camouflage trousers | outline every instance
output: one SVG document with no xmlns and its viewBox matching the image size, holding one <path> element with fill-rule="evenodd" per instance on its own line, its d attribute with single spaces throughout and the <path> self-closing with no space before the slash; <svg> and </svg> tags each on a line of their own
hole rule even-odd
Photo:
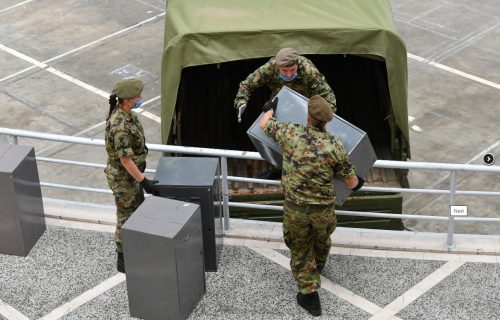
<svg viewBox="0 0 500 320">
<path fill-rule="evenodd" d="M 331 241 L 330 236 L 336 228 L 336 217 L 333 206 L 313 206 L 307 207 L 298 205 L 285 201 L 284 208 L 283 232 L 285 243 L 291 252 L 291 258 L 290 265 L 293 275 L 297 282 L 299 290 L 302 294 L 307 294 L 318 290 L 320 286 L 320 276 L 317 270 L 317 264 L 326 263 L 331 246 Z"/>
<path fill-rule="evenodd" d="M 144 200 L 144 192 L 139 183 L 134 180 L 126 179 L 121 179 L 117 180 L 116 177 L 109 177 L 107 176 L 108 184 L 113 193 L 117 210 L 116 213 L 117 221 L 114 239 L 117 247 L 117 252 L 123 252 L 122 244 L 121 229 L 123 225 Z"/>
</svg>

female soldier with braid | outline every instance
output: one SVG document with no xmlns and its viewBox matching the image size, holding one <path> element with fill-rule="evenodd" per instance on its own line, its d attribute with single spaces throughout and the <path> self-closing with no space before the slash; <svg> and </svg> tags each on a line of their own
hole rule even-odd
<svg viewBox="0 0 500 320">
<path fill-rule="evenodd" d="M 113 92 L 109 99 L 110 107 L 105 130 L 105 143 L 108 156 L 107 165 L 104 171 L 110 188 L 113 192 L 117 209 L 117 224 L 115 234 L 115 240 L 117 247 L 117 270 L 125 273 L 125 269 L 121 238 L 121 227 L 144 200 L 143 188 L 147 193 L 157 195 L 158 191 L 154 181 L 148 180 L 143 173 L 146 167 L 146 157 L 148 150 L 146 146 L 143 128 L 132 109 L 138 108 L 142 102 L 141 94 L 143 89 L 143 83 L 137 79 L 127 79 L 118 81 L 114 86 Z"/>
</svg>

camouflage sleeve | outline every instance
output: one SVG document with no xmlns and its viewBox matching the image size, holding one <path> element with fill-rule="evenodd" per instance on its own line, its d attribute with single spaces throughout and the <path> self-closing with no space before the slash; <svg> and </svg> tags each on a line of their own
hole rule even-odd
<svg viewBox="0 0 500 320">
<path fill-rule="evenodd" d="M 244 80 L 240 83 L 238 91 L 234 102 L 234 106 L 236 109 L 243 104 L 247 104 L 253 91 L 257 88 L 263 86 L 267 83 L 274 72 L 275 72 L 274 64 L 271 60 L 257 69 L 252 73 Z"/>
<path fill-rule="evenodd" d="M 333 143 L 335 144 L 335 150 L 334 163 L 332 167 L 333 169 L 334 176 L 342 180 L 345 180 L 352 177 L 356 175 L 355 167 L 350 160 L 348 154 L 343 145 L 341 141 L 334 137 Z"/>
<path fill-rule="evenodd" d="M 305 67 L 309 74 L 309 81 L 308 85 L 310 92 L 310 97 L 315 95 L 319 95 L 325 99 L 329 103 L 332 108 L 333 112 L 335 113 L 337 109 L 336 104 L 336 99 L 333 91 L 330 86 L 327 82 L 325 76 L 321 73 L 319 71 L 310 60 L 304 63 Z"/>
<path fill-rule="evenodd" d="M 114 150 L 117 158 L 134 156 L 134 153 L 132 147 L 132 137 L 130 132 L 126 130 L 120 130 L 115 133 L 114 138 Z"/>
<path fill-rule="evenodd" d="M 270 117 L 264 128 L 264 133 L 270 137 L 274 140 L 279 144 L 281 144 L 281 142 L 286 134 L 287 123 L 278 122 L 274 117 Z"/>
<path fill-rule="evenodd" d="M 263 130 L 265 134 L 275 140 L 276 140 L 275 136 L 278 129 L 277 122 L 275 118 L 274 117 L 270 117 L 263 129 Z"/>
</svg>

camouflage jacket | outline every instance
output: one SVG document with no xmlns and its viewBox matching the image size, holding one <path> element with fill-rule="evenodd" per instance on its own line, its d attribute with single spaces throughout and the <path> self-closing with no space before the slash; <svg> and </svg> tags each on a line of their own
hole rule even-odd
<svg viewBox="0 0 500 320">
<path fill-rule="evenodd" d="M 105 136 L 105 145 L 108 156 L 106 171 L 108 175 L 112 170 L 116 174 L 123 174 L 127 173 L 125 168 L 120 163 L 119 158 L 124 157 L 130 157 L 140 169 L 144 166 L 148 150 L 146 146 L 143 128 L 134 112 L 127 113 L 117 106 L 106 123 Z"/>
<path fill-rule="evenodd" d="M 278 122 L 272 116 L 265 125 L 264 132 L 276 141 L 283 151 L 283 165 L 282 184 L 285 194 L 285 199 L 297 204 L 334 204 L 335 196 L 333 181 L 334 177 L 344 180 L 356 175 L 354 167 L 341 141 L 324 130 L 308 125 Z"/>
<path fill-rule="evenodd" d="M 253 91 L 257 88 L 265 85 L 271 89 L 271 100 L 276 95 L 283 86 L 286 86 L 309 98 L 315 95 L 320 95 L 330 104 L 334 112 L 336 112 L 336 98 L 331 88 L 324 77 L 309 59 L 299 55 L 297 77 L 291 81 L 285 81 L 280 78 L 278 69 L 276 65 L 276 58 L 271 58 L 268 62 L 257 69 L 241 82 L 235 99 L 234 106 L 236 108 L 243 104 L 247 104 Z"/>
</svg>

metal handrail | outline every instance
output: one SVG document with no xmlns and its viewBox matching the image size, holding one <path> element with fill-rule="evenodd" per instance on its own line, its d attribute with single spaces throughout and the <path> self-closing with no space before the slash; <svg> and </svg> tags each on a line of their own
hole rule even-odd
<svg viewBox="0 0 500 320">
<path fill-rule="evenodd" d="M 385 192 L 408 193 L 446 194 L 450 194 L 450 190 L 442 189 L 425 189 L 405 188 L 383 187 L 373 187 L 365 186 L 360 190 L 370 192 Z M 106 165 L 98 163 L 83 162 L 70 160 L 41 157 L 35 157 L 39 161 L 87 167 L 99 168 L 104 169 Z M 272 185 L 281 185 L 281 182 L 277 180 L 266 180 L 262 179 L 233 176 L 227 176 L 227 181 L 242 182 Z M 457 190 L 456 195 L 469 195 L 492 196 L 500 196 L 500 192 L 489 191 Z M 156 173 L 156 169 L 146 169 L 146 173 Z"/>
<path fill-rule="evenodd" d="M 364 186 L 359 190 L 369 192 L 382 192 L 405 193 L 414 193 L 437 194 L 450 194 L 450 190 L 442 189 L 429 189 L 407 188 L 381 187 L 374 187 Z M 60 159 L 41 157 L 35 157 L 38 161 L 78 166 L 96 168 L 100 168 L 102 169 L 106 167 L 104 164 L 96 163 L 84 162 Z M 227 181 L 252 183 L 270 185 L 281 185 L 281 182 L 277 180 L 268 180 L 253 178 L 249 178 L 234 176 L 227 176 Z M 457 190 L 456 195 L 468 195 L 491 196 L 500 196 L 500 192 L 490 191 L 462 190 Z M 156 169 L 146 169 L 146 173 L 156 173 Z M 221 180 L 222 176 L 220 176 Z"/>
<path fill-rule="evenodd" d="M 374 167 L 380 168 L 436 170 L 445 171 L 464 171 L 500 173 L 500 166 L 490 166 L 466 164 L 441 163 L 429 162 L 395 161 L 396 160 L 378 160 L 374 163 Z M 264 160 L 258 152 L 232 150 L 208 148 L 190 147 L 147 143 L 149 151 L 189 154 L 243 159 Z M 0 135 L 61 142 L 87 145 L 98 146 L 104 146 L 104 140 L 100 139 L 77 137 L 45 133 L 0 127 Z"/>
<path fill-rule="evenodd" d="M 456 174 L 461 171 L 472 172 L 500 173 L 500 166 L 489 166 L 465 164 L 418 162 L 383 160 L 377 160 L 373 166 L 377 168 L 408 169 L 437 170 L 450 172 L 450 190 L 436 189 L 422 189 L 400 188 L 374 187 L 364 186 L 361 191 L 386 192 L 398 192 L 444 194 L 449 194 L 449 206 L 454 205 L 456 195 L 500 196 L 500 192 L 490 191 L 464 191 L 456 190 Z M 151 151 L 220 157 L 221 161 L 221 174 L 223 198 L 224 228 L 229 231 L 229 207 L 257 208 L 261 209 L 282 210 L 281 206 L 277 206 L 229 202 L 228 181 L 236 181 L 280 185 L 280 181 L 228 176 L 227 171 L 227 158 L 232 158 L 254 160 L 264 160 L 258 152 L 177 146 L 157 144 L 146 144 Z M 500 222 L 500 218 L 483 217 L 479 218 L 447 216 L 449 217 L 412 215 L 405 214 L 397 215 L 369 212 L 361 212 L 337 210 L 336 214 L 358 216 L 409 219 L 443 220 L 448 221 L 448 229 L 446 247 L 453 247 L 453 238 L 455 221 Z M 5 128 L 0 127 L 0 134 L 13 137 L 12 143 L 17 144 L 18 137 L 94 146 L 104 146 L 104 140 L 60 135 Z M 36 160 L 56 163 L 88 167 L 105 168 L 103 164 L 40 157 Z M 112 193 L 109 190 L 65 185 L 41 182 L 41 186 L 56 188 L 103 193 Z M 152 169 L 147 169 L 146 172 L 156 172 Z"/>
</svg>

